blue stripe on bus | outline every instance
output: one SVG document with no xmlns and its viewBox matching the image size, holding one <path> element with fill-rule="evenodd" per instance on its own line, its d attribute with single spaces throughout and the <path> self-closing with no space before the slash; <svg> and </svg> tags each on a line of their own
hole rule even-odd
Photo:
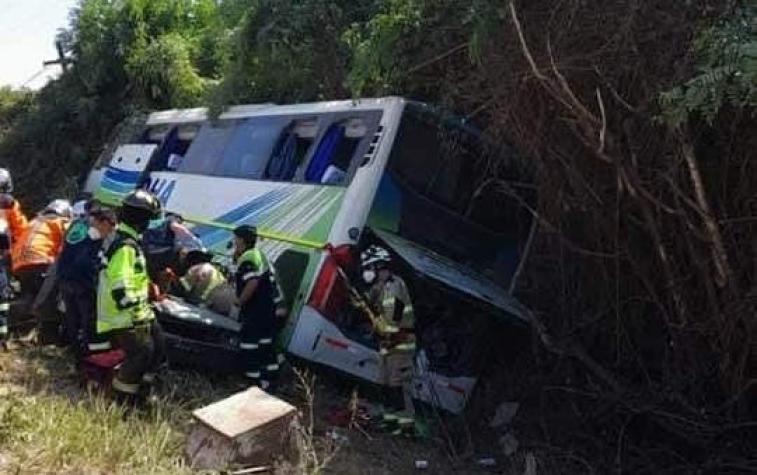
<svg viewBox="0 0 757 475">
<path fill-rule="evenodd" d="M 250 224 L 254 225 L 258 224 L 259 219 L 264 213 L 273 208 L 280 203 L 282 199 L 291 194 L 291 190 L 283 189 L 268 192 L 238 207 L 215 219 L 214 221 L 225 224 L 232 225 Z M 193 228 L 193 232 L 198 236 L 207 248 L 211 248 L 229 238 L 229 232 L 219 228 L 201 225 Z"/>
<path fill-rule="evenodd" d="M 230 225 L 242 224 L 246 223 L 251 224 L 258 224 L 256 221 L 264 212 L 278 204 L 282 198 L 288 194 L 286 190 L 274 190 L 236 208 L 216 219 L 215 221 Z M 228 238 L 228 231 L 213 227 L 201 226 L 195 229 L 195 231 L 207 247 L 211 247 Z"/>
<path fill-rule="evenodd" d="M 131 171 L 123 170 L 110 166 L 108 166 L 105 171 L 104 176 L 116 182 L 125 183 L 136 184 L 139 180 L 143 173 L 139 171 Z"/>
<path fill-rule="evenodd" d="M 136 183 L 132 184 L 127 184 L 115 181 L 111 179 L 104 175 L 101 180 L 101 186 L 107 190 L 116 193 L 120 194 L 124 194 L 128 193 L 134 189 Z"/>
</svg>

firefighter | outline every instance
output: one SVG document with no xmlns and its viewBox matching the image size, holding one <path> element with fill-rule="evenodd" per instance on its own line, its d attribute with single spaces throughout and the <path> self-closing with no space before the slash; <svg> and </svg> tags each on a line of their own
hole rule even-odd
<svg viewBox="0 0 757 475">
<path fill-rule="evenodd" d="M 275 351 L 274 340 L 276 329 L 275 290 L 272 284 L 271 268 L 264 253 L 256 247 L 257 239 L 257 231 L 254 226 L 242 225 L 233 230 L 234 257 L 237 267 L 235 278 L 239 319 L 242 325 L 240 347 L 244 355 L 244 374 L 253 383 L 258 385 L 263 389 L 267 389 L 276 381 L 279 371 L 279 366 Z"/>
<path fill-rule="evenodd" d="M 369 287 L 368 294 L 370 302 L 373 308 L 378 310 L 386 333 L 395 333 L 399 332 L 408 335 L 412 334 L 415 322 L 413 307 L 407 286 L 403 279 L 391 270 L 392 259 L 388 251 L 382 247 L 376 245 L 372 245 L 361 253 L 361 263 L 363 279 Z"/>
<path fill-rule="evenodd" d="M 162 336 L 148 299 L 150 282 L 147 272 L 147 263 L 140 244 L 141 235 L 147 229 L 149 221 L 157 217 L 161 206 L 153 195 L 143 190 L 136 190 L 126 196 L 117 212 L 118 223 L 115 232 L 110 236 L 106 236 L 104 245 L 100 252 L 101 269 L 99 273 L 97 296 L 97 312 L 96 333 L 99 338 L 108 340 L 113 347 L 121 348 L 125 353 L 125 360 L 119 367 L 112 381 L 112 388 L 117 398 L 127 402 L 138 402 L 143 396 L 143 382 L 149 383 L 154 376 L 154 372 L 162 361 L 163 351 Z"/>
<path fill-rule="evenodd" d="M 4 342 L 8 332 L 8 318 L 13 291 L 10 285 L 10 258 L 12 243 L 24 233 L 28 225 L 26 218 L 20 208 L 19 204 L 12 195 L 13 187 L 11 175 L 6 169 L 0 167 L 0 343 Z"/>
<path fill-rule="evenodd" d="M 73 206 L 75 219 L 66 234 L 64 246 L 56 265 L 60 288 L 65 307 L 65 321 L 64 325 L 66 341 L 73 351 L 77 362 L 88 352 L 87 345 L 93 337 L 95 321 L 95 305 L 96 283 L 98 260 L 97 256 L 102 244 L 102 237 L 112 234 L 116 221 L 114 212 L 95 203 L 79 202 Z"/>
</svg>

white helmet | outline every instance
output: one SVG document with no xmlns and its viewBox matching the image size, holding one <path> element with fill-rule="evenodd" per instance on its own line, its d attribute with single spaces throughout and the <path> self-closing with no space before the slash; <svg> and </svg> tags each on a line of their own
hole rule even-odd
<svg viewBox="0 0 757 475">
<path fill-rule="evenodd" d="M 11 193 L 13 190 L 13 186 L 11 174 L 8 170 L 4 168 L 0 168 L 0 193 Z"/>
<path fill-rule="evenodd" d="M 43 212 L 45 214 L 54 214 L 60 217 L 70 218 L 72 214 L 72 208 L 70 202 L 67 200 L 61 199 L 57 199 L 50 202 L 45 208 Z"/>
<path fill-rule="evenodd" d="M 81 200 L 74 203 L 71 209 L 74 219 L 81 219 L 87 216 L 87 200 Z"/>
<path fill-rule="evenodd" d="M 391 262 L 391 255 L 385 248 L 375 245 L 371 245 L 366 250 L 361 253 L 361 263 L 362 267 L 366 267 L 380 263 L 386 265 Z"/>
</svg>

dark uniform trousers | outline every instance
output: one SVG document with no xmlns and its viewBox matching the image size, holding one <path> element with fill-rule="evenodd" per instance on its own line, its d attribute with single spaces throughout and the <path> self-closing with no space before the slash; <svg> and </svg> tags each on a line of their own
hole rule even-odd
<svg viewBox="0 0 757 475">
<path fill-rule="evenodd" d="M 165 345 L 163 335 L 158 323 L 153 320 L 142 324 L 131 329 L 114 332 L 109 336 L 112 345 L 123 350 L 127 354 L 124 362 L 117 368 L 117 372 L 113 382 L 113 388 L 120 392 L 130 394 L 137 394 L 142 383 L 152 384 L 158 370 L 165 360 Z"/>
<path fill-rule="evenodd" d="M 0 344 L 8 337 L 8 320 L 10 312 L 10 304 L 13 292 L 10 285 L 10 277 L 8 271 L 8 262 L 4 259 L 0 259 Z"/>
<path fill-rule="evenodd" d="M 88 353 L 87 343 L 93 340 L 95 333 L 96 317 L 95 290 L 93 286 L 73 281 L 60 281 L 60 288 L 65 307 L 64 326 L 66 341 L 72 348 L 79 359 Z"/>
<path fill-rule="evenodd" d="M 274 345 L 275 325 L 273 311 L 269 318 L 255 315 L 248 311 L 240 316 L 242 327 L 240 342 L 240 349 L 244 356 L 243 371 L 246 378 L 264 388 L 277 381 L 279 373 L 279 365 Z"/>
</svg>

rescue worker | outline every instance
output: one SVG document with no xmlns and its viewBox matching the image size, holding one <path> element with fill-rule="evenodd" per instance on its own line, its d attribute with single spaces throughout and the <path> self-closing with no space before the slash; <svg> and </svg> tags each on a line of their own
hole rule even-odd
<svg viewBox="0 0 757 475">
<path fill-rule="evenodd" d="M 161 216 L 151 221 L 148 228 L 143 235 L 142 244 L 148 263 L 148 272 L 152 281 L 156 283 L 161 291 L 166 291 L 170 285 L 170 279 L 165 270 L 171 269 L 181 275 L 187 269 L 177 269 L 181 261 L 181 257 L 191 250 L 202 248 L 202 243 L 184 224 L 180 216 L 173 213 L 166 213 L 165 217 Z"/>
<path fill-rule="evenodd" d="M 56 265 L 60 288 L 65 308 L 64 326 L 66 341 L 73 351 L 77 362 L 88 352 L 87 345 L 94 335 L 96 281 L 98 261 L 98 253 L 102 244 L 102 237 L 112 234 L 116 221 L 114 212 L 96 203 L 81 201 L 74 205 L 74 220 L 66 234 L 63 248 Z"/>
<path fill-rule="evenodd" d="M 276 322 L 274 298 L 275 291 L 271 277 L 271 268 L 264 253 L 257 248 L 257 231 L 254 226 L 242 225 L 233 230 L 234 256 L 237 268 L 234 276 L 236 287 L 237 302 L 239 317 L 242 326 L 240 340 L 240 349 L 244 355 L 244 374 L 253 384 L 257 384 L 263 389 L 267 389 L 277 380 L 279 367 L 274 345 L 274 339 L 276 331 Z"/>
<path fill-rule="evenodd" d="M 403 279 L 391 270 L 391 256 L 387 250 L 380 246 L 372 245 L 361 253 L 361 264 L 363 279 L 369 286 L 368 295 L 371 306 L 379 312 L 382 323 L 379 333 L 402 333 L 406 335 L 411 335 L 415 324 L 413 307 L 407 286 Z"/>
<path fill-rule="evenodd" d="M 13 293 L 10 283 L 10 264 L 12 243 L 23 235 L 28 225 L 27 220 L 20 208 L 19 204 L 12 195 L 13 187 L 11 175 L 6 169 L 0 167 L 0 344 L 6 339 L 8 332 L 8 318 L 10 310 L 10 303 Z"/>
<path fill-rule="evenodd" d="M 97 314 L 96 331 L 98 337 L 108 340 L 113 347 L 121 348 L 125 353 L 125 359 L 119 367 L 112 381 L 112 388 L 116 397 L 126 402 L 139 402 L 142 397 L 143 382 L 150 383 L 163 357 L 163 342 L 160 330 L 148 300 L 150 282 L 147 272 L 147 264 L 140 242 L 141 235 L 147 228 L 150 220 L 155 218 L 160 211 L 160 204 L 153 195 L 143 190 L 135 190 L 126 196 L 117 212 L 118 223 L 115 232 L 107 236 L 100 253 L 101 265 L 97 294 Z"/>
<path fill-rule="evenodd" d="M 13 273 L 19 281 L 21 289 L 21 298 L 30 314 L 38 316 L 39 336 L 42 344 L 57 341 L 59 336 L 59 323 L 55 315 L 55 299 L 50 300 L 46 298 L 37 299 L 46 277 L 62 248 L 65 234 L 71 215 L 71 204 L 66 200 L 57 199 L 52 201 L 31 221 L 22 237 L 13 243 L 11 256 Z M 52 288 L 46 294 L 55 295 Z M 35 299 L 38 303 L 35 309 Z"/>
<path fill-rule="evenodd" d="M 65 234 L 71 215 L 71 204 L 66 200 L 52 200 L 35 219 L 30 222 L 23 236 L 14 243 L 12 249 L 12 268 L 21 285 L 22 295 L 34 297 L 39 290 L 48 267 L 54 262 L 62 249 Z"/>
</svg>

